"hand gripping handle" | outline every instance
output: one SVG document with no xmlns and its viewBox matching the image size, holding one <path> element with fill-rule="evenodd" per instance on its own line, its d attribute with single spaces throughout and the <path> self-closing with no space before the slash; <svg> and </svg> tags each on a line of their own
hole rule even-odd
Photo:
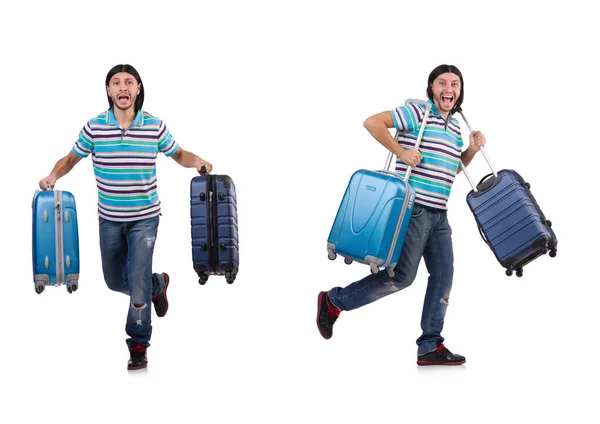
<svg viewBox="0 0 600 424">
<path fill-rule="evenodd" d="M 480 150 L 484 157 L 494 176 L 497 177 L 497 173 L 490 160 L 483 146 L 480 149 Z M 477 189 L 471 178 L 464 165 L 461 160 L 460 165 L 462 170 L 469 182 L 475 193 Z M 462 111 L 459 111 L 460 114 L 468 128 L 470 132 L 472 132 L 472 128 L 469 123 Z"/>
<path fill-rule="evenodd" d="M 406 99 L 405 106 L 411 103 L 423 105 L 425 108 L 425 112 L 418 136 L 414 148 L 418 150 L 420 145 L 428 117 L 431 110 L 431 104 L 429 101 L 425 101 L 417 99 Z M 390 169 L 394 155 L 390 150 L 386 163 L 384 170 L 388 171 Z M 408 166 L 404 179 L 407 183 L 412 171 L 412 167 Z M 399 132 L 396 132 L 396 136 L 394 137 L 396 140 Z"/>
</svg>

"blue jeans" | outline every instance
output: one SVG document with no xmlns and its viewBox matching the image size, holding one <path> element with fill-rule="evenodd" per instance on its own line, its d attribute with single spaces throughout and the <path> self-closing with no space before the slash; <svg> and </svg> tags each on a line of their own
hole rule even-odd
<svg viewBox="0 0 600 424">
<path fill-rule="evenodd" d="M 417 339 L 418 356 L 432 351 L 445 339 L 441 336 L 453 278 L 453 254 L 451 232 L 446 211 L 425 207 L 419 204 L 415 204 L 400 258 L 395 268 L 395 276 L 391 278 L 385 270 L 370 275 L 344 288 L 338 287 L 331 289 L 328 293 L 331 302 L 341 310 L 350 310 L 355 309 L 410 286 L 416 277 L 421 258 L 423 256 L 429 275 L 421 321 L 422 335 Z"/>
<path fill-rule="evenodd" d="M 163 274 L 152 274 L 152 259 L 159 221 L 159 216 L 152 218 L 129 222 L 118 222 L 99 218 L 99 224 L 100 246 L 104 278 L 109 289 L 131 296 L 126 324 L 126 333 L 130 336 L 126 341 L 129 348 L 136 343 L 149 348 L 152 330 L 151 321 L 151 299 L 161 293 L 165 283 Z"/>
</svg>

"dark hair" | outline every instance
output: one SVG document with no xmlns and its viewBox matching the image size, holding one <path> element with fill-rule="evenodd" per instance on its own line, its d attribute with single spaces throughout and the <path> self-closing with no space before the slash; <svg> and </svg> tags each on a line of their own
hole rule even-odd
<svg viewBox="0 0 600 424">
<path fill-rule="evenodd" d="M 106 81 L 105 86 L 108 87 L 111 79 L 114 75 L 121 72 L 125 72 L 131 74 L 141 86 L 139 94 L 136 99 L 134 107 L 135 114 L 142 108 L 144 100 L 144 86 L 140 76 L 136 69 L 132 66 L 128 64 L 121 64 L 113 67 L 108 73 L 106 77 Z M 108 101 L 110 108 L 113 108 L 113 102 L 107 92 Z"/>
<path fill-rule="evenodd" d="M 427 93 L 428 98 L 433 101 L 433 96 L 432 85 L 435 79 L 442 74 L 447 73 L 451 73 L 455 74 L 459 77 L 461 85 L 460 92 L 459 96 L 451 112 L 451 114 L 462 111 L 461 106 L 464 99 L 464 84 L 462 75 L 460 71 L 456 66 L 452 65 L 443 64 L 435 68 L 430 74 L 428 78 Z"/>
</svg>

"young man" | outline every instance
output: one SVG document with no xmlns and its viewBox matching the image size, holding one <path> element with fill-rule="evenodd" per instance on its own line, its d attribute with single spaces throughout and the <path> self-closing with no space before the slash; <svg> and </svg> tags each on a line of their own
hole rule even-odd
<svg viewBox="0 0 600 424">
<path fill-rule="evenodd" d="M 179 146 L 161 120 L 143 111 L 144 87 L 137 71 L 131 65 L 116 65 L 107 74 L 105 85 L 110 109 L 91 120 L 84 126 L 72 150 L 55 164 L 51 174 L 39 181 L 40 188 L 45 191 L 47 183 L 53 188 L 58 179 L 64 176 L 82 159 L 91 153 L 98 190 L 98 207 L 101 257 L 104 277 L 109 289 L 131 296 L 126 325 L 127 343 L 130 353 L 128 365 L 129 370 L 145 368 L 147 364 L 146 350 L 149 346 L 152 330 L 149 303 L 153 303 L 157 317 L 164 317 L 168 309 L 167 290 L 170 277 L 165 273 L 152 273 L 152 258 L 159 221 L 160 205 L 157 192 L 156 159 L 159 151 L 171 158 L 184 167 L 195 168 L 199 173 L 203 165 L 210 174 L 212 168 L 211 164 Z"/>
<path fill-rule="evenodd" d="M 455 176 L 460 171 L 459 160 L 467 167 L 481 146 L 485 145 L 485 138 L 481 132 L 475 131 L 469 135 L 469 147 L 462 153 L 463 144 L 458 121 L 452 115 L 459 110 L 464 98 L 464 85 L 462 75 L 456 67 L 449 65 L 440 65 L 431 72 L 428 79 L 427 94 L 432 106 L 426 125 L 419 151 L 414 149 L 416 138 L 424 118 L 425 108 L 419 105 L 412 104 L 374 115 L 367 119 L 364 125 L 373 137 L 397 156 L 396 172 L 403 176 L 410 165 L 413 169 L 408 183 L 416 190 L 416 199 L 401 255 L 392 278 L 383 270 L 376 274 L 372 274 L 346 287 L 336 287 L 327 292 L 321 292 L 318 297 L 317 327 L 325 339 L 331 338 L 333 326 L 341 311 L 353 310 L 409 286 L 415 278 L 421 258 L 424 258 L 429 275 L 421 321 L 422 335 L 417 339 L 419 365 L 456 365 L 465 363 L 465 358 L 449 351 L 443 344 L 444 339 L 441 335 L 453 278 L 453 256 L 451 230 L 447 218 L 446 205 Z M 394 128 L 401 133 L 396 140 L 387 128 Z"/>
</svg>

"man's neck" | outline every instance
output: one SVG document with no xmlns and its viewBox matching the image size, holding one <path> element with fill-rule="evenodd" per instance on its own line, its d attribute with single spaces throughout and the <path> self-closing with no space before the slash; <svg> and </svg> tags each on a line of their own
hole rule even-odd
<svg viewBox="0 0 600 424">
<path fill-rule="evenodd" d="M 433 102 L 438 112 L 443 118 L 443 119 L 447 121 L 449 114 L 449 112 L 442 110 L 442 108 L 436 103 L 438 102 Z"/>
<path fill-rule="evenodd" d="M 120 108 L 113 107 L 113 112 L 116 119 L 120 125 L 124 129 L 128 129 L 134 121 L 135 117 L 135 112 L 133 107 L 124 110 L 118 109 Z"/>
</svg>

